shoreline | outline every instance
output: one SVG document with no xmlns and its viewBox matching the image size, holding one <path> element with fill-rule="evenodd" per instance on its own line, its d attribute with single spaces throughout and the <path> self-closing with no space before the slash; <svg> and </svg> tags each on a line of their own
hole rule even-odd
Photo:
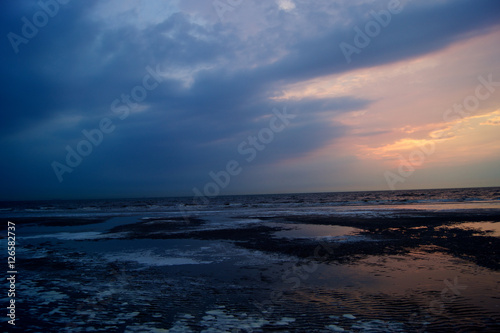
<svg viewBox="0 0 500 333">
<path fill-rule="evenodd" d="M 477 332 L 493 332 L 498 330 L 500 301 L 495 296 L 500 292 L 498 258 L 500 238 L 479 228 L 462 227 L 465 222 L 477 226 L 496 227 L 500 219 L 500 211 L 436 212 L 407 211 L 397 211 L 394 217 L 345 215 L 280 215 L 270 212 L 265 215 L 196 215 L 186 223 L 185 217 L 144 214 L 100 219 L 44 218 L 19 221 L 19 234 L 29 230 L 32 235 L 20 240 L 20 261 L 24 270 L 20 285 L 19 313 L 30 313 L 30 319 L 20 323 L 31 326 L 33 331 L 69 330 L 83 331 L 87 327 L 96 332 L 173 329 L 182 332 L 196 332 L 215 327 L 221 331 L 260 332 L 271 330 L 323 332 L 343 329 L 348 332 L 406 332 L 411 331 L 440 332 L 451 329 L 458 331 L 469 328 L 471 320 L 463 320 L 463 312 L 474 314 L 474 324 Z M 459 294 L 446 294 L 446 298 L 440 298 L 448 284 L 468 287 Z"/>
</svg>

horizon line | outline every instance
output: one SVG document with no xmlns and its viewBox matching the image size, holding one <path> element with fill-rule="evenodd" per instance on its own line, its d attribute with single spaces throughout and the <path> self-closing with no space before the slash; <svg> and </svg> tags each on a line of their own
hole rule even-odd
<svg viewBox="0 0 500 333">
<path fill-rule="evenodd" d="M 333 191 L 303 192 L 291 192 L 269 193 L 257 193 L 235 194 L 222 194 L 215 196 L 209 198 L 214 199 L 220 197 L 252 196 L 277 195 L 287 195 L 310 194 L 320 194 L 343 193 L 368 192 L 394 192 L 411 191 L 434 190 L 443 190 L 466 189 L 477 189 L 500 188 L 500 185 L 496 185 L 492 186 L 478 186 L 456 187 L 451 187 L 421 188 L 386 190 L 355 190 Z M 96 200 L 129 200 L 140 199 L 144 200 L 153 199 L 176 198 L 194 198 L 194 195 L 189 196 L 185 195 L 167 195 L 163 196 L 155 196 L 133 197 L 134 196 L 126 197 L 122 197 L 92 198 L 86 197 L 67 199 L 56 198 L 44 199 L 40 199 L 8 200 L 0 199 L 0 202 L 26 202 L 49 201 L 66 201 L 83 200 L 87 201 Z"/>
</svg>

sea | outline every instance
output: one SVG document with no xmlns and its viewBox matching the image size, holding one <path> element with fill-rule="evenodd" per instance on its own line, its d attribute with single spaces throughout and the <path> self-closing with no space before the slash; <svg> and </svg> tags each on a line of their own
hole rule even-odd
<svg viewBox="0 0 500 333">
<path fill-rule="evenodd" d="M 500 187 L 477 188 L 217 196 L 204 199 L 184 197 L 82 200 L 0 201 L 1 248 L 16 251 L 5 256 L 5 289 L 2 295 L 2 331 L 45 332 L 445 332 L 500 332 Z M 13 299 L 15 305 L 14 318 L 9 307 Z M 15 277 L 14 295 L 12 289 L 11 275 Z"/>
<path fill-rule="evenodd" d="M 288 212 L 295 212 L 315 214 L 325 214 L 346 211 L 370 211 L 404 209 L 414 209 L 447 210 L 469 208 L 500 208 L 500 187 L 490 187 L 487 188 L 437 189 L 386 191 L 371 191 L 349 192 L 248 195 L 220 196 L 199 198 L 195 197 L 178 197 L 127 199 L 73 200 L 27 201 L 0 201 L 0 213 L 3 218 L 28 217 L 112 216 L 130 216 L 147 213 L 166 213 L 174 215 L 182 215 L 196 213 L 219 213 L 238 210 L 243 214 L 255 211 Z"/>
</svg>

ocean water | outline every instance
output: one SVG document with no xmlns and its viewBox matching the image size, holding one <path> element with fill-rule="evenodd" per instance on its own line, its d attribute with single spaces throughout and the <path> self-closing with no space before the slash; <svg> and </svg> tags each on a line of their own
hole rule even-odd
<svg viewBox="0 0 500 333">
<path fill-rule="evenodd" d="M 0 248 L 7 248 L 7 220 L 16 223 L 16 330 L 28 332 L 499 332 L 500 323 L 500 188 L 471 188 L 464 189 L 228 196 L 210 197 L 208 202 L 191 198 L 172 198 L 15 202 L 0 202 L 0 216 L 4 224 Z M 1 322 L 3 331 L 14 331 L 4 315 Z M 7 306 L 9 299 L 5 293 L 0 301 Z"/>
<path fill-rule="evenodd" d="M 18 217 L 89 216 L 117 216 L 134 215 L 140 213 L 168 213 L 174 215 L 181 215 L 206 212 L 217 213 L 232 210 L 239 210 L 243 213 L 268 210 L 272 212 L 295 212 L 316 214 L 349 211 L 368 211 L 410 209 L 448 210 L 470 208 L 500 208 L 500 188 L 496 187 L 486 188 L 412 190 L 320 193 L 229 196 L 206 197 L 202 199 L 197 197 L 130 199 L 87 200 L 62 200 L 15 202 L 0 202 L 0 216 L 13 218 Z"/>
</svg>

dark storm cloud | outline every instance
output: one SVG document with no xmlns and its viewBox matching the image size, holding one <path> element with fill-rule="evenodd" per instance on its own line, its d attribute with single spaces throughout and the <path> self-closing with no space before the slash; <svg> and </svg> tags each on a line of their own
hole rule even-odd
<svg viewBox="0 0 500 333">
<path fill-rule="evenodd" d="M 105 22 L 85 20 L 85 15 L 93 3 L 73 1 L 60 9 L 59 13 L 26 44 L 19 44 L 19 53 L 15 54 L 6 37 L 2 45 L 2 52 L 6 57 L 2 63 L 2 71 L 1 86 L 8 90 L 9 94 L 3 94 L 2 103 L 10 113 L 2 124 L 4 135 L 7 131 L 14 132 L 24 126 L 53 115 L 59 111 L 67 112 L 72 109 L 79 109 L 87 114 L 108 112 L 110 102 L 122 93 L 129 91 L 144 74 L 146 65 L 161 63 L 167 61 L 169 66 L 187 65 L 194 66 L 210 58 L 216 50 L 221 51 L 222 45 L 216 41 L 210 44 L 199 39 L 193 39 L 189 33 L 208 34 L 197 26 L 190 24 L 180 13 L 168 18 L 161 24 L 143 31 L 127 26 L 116 29 L 105 30 Z M 5 36 L 10 30 L 20 34 L 22 22 L 19 15 L 17 21 L 10 20 L 1 28 Z M 169 87 L 176 91 L 178 85 L 165 83 L 161 88 L 166 96 L 172 95 Z M 23 16 L 29 17 L 37 7 L 27 9 Z M 165 37 L 160 34 L 172 31 L 172 37 Z"/>
<path fill-rule="evenodd" d="M 2 1 L 0 15 L 0 32 L 4 37 L 0 47 L 2 58 L 0 64 L 2 157 L 10 161 L 0 172 L 12 175 L 4 190 L 31 191 L 35 196 L 58 184 L 50 165 L 52 160 L 64 161 L 66 145 L 74 145 L 82 138 L 81 130 L 95 128 L 103 117 L 110 117 L 116 126 L 114 133 L 105 136 L 103 142 L 67 179 L 54 193 L 68 193 L 70 184 L 76 189 L 85 187 L 90 194 L 105 177 L 112 188 L 142 185 L 147 188 L 161 181 L 173 190 L 167 194 L 186 190 L 186 185 L 202 179 L 211 168 L 215 168 L 237 154 L 237 145 L 248 136 L 266 126 L 266 116 L 272 115 L 272 109 L 286 107 L 299 115 L 295 123 L 278 136 L 255 162 L 269 164 L 307 154 L 345 134 L 348 129 L 339 124 L 326 123 L 321 116 L 364 109 L 371 101 L 350 96 L 327 99 L 304 99 L 277 103 L 272 101 L 286 85 L 330 74 L 402 60 L 438 50 L 452 43 L 486 31 L 498 22 L 500 7 L 499 1 L 450 1 L 421 5 L 413 1 L 358 54 L 354 54 L 352 63 L 348 65 L 338 45 L 342 42 L 353 43 L 355 25 L 362 28 L 370 20 L 369 11 L 384 9 L 387 2 L 346 7 L 344 14 L 349 13 L 350 23 L 329 22 L 324 12 L 312 10 L 304 3 L 297 4 L 297 13 L 305 18 L 301 26 L 291 28 L 279 23 L 292 20 L 270 3 L 273 25 L 252 36 L 241 37 L 238 27 L 218 22 L 200 23 L 187 13 L 178 12 L 165 17 L 161 22 L 141 29 L 131 24 L 112 24 L 111 19 L 98 19 L 92 15 L 100 1 L 73 1 L 59 7 L 59 12 L 26 44 L 20 44 L 16 55 L 6 35 L 11 31 L 21 36 L 22 16 L 29 18 L 40 9 L 36 1 Z M 157 67 L 169 75 L 142 103 L 146 111 L 133 113 L 122 121 L 109 109 L 112 102 L 142 82 L 147 66 Z M 309 26 L 317 30 L 314 34 L 293 34 Z M 59 125 L 58 120 L 65 118 L 77 120 Z M 37 126 L 46 128 L 45 132 L 36 131 Z M 18 134 L 27 132 L 22 140 Z M 5 191 L 1 198 L 10 197 Z"/>
<path fill-rule="evenodd" d="M 381 2 L 374 6 L 362 6 L 363 10 L 350 11 L 356 20 L 350 24 L 340 27 L 334 26 L 317 37 L 299 41 L 290 47 L 288 55 L 276 63 L 260 68 L 258 75 L 265 78 L 284 79 L 293 81 L 307 79 L 318 76 L 343 72 L 357 68 L 374 66 L 402 60 L 438 50 L 446 47 L 452 43 L 489 31 L 492 27 L 500 25 L 500 2 L 492 0 L 475 2 L 463 0 L 441 2 L 436 4 L 427 2 L 423 5 L 414 1 L 402 8 L 400 13 L 391 15 L 391 20 L 387 27 L 381 27 L 381 31 L 377 36 L 370 38 L 370 44 L 363 48 L 359 48 L 361 52 L 352 54 L 352 62 L 348 63 L 339 45 L 344 42 L 356 47 L 354 39 L 357 34 L 353 27 L 359 27 L 364 33 L 367 22 L 374 21 L 374 17 L 367 14 L 371 11 L 387 10 L 387 2 Z"/>
</svg>

